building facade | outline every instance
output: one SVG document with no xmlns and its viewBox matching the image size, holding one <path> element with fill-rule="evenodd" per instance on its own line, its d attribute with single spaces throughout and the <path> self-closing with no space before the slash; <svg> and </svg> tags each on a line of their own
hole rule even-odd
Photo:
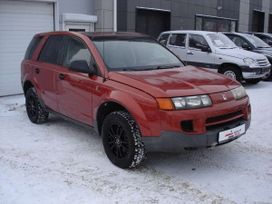
<svg viewBox="0 0 272 204">
<path fill-rule="evenodd" d="M 272 0 L 75 0 L 0 0 L 0 96 L 22 93 L 20 74 L 20 64 L 24 56 L 25 51 L 32 37 L 35 33 L 60 30 L 71 31 L 85 31 L 89 32 L 96 31 L 102 32 L 109 31 L 128 31 L 145 33 L 155 37 L 161 32 L 166 30 L 189 29 L 220 31 L 249 31 L 272 32 Z"/>
<path fill-rule="evenodd" d="M 146 33 L 156 37 L 162 30 L 174 30 L 185 29 L 219 31 L 247 31 L 272 32 L 272 0 L 187 0 L 118 0 L 117 6 L 118 10 L 118 15 L 117 19 L 118 31 L 133 31 Z"/>
</svg>

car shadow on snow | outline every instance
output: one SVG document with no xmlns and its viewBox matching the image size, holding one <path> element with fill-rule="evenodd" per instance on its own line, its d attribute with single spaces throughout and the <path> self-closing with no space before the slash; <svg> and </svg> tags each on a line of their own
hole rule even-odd
<svg viewBox="0 0 272 204">
<path fill-rule="evenodd" d="M 231 144 L 225 144 L 227 145 L 210 148 L 203 148 L 195 150 L 183 150 L 177 153 L 148 153 L 147 160 L 143 163 L 147 167 L 154 167 L 159 170 L 159 169 L 163 169 L 168 171 L 166 172 L 182 172 L 188 175 L 193 173 L 197 171 L 198 173 L 202 173 L 206 175 L 208 174 L 212 175 L 213 173 L 218 171 L 218 169 L 225 169 L 232 168 L 230 164 L 234 164 L 236 166 L 240 166 L 239 161 L 236 154 L 233 154 L 234 150 L 234 146 Z"/>
<path fill-rule="evenodd" d="M 212 173 L 216 171 L 220 168 L 224 169 L 226 168 L 225 163 L 235 163 L 236 156 L 233 153 L 234 149 L 234 145 L 230 143 L 225 145 L 211 148 L 204 148 L 193 150 L 182 150 L 178 152 L 174 153 L 155 152 L 151 153 L 147 152 L 147 157 L 140 167 L 136 168 L 135 171 L 139 171 L 139 173 L 144 169 L 156 169 L 157 172 L 164 169 L 168 172 L 174 171 L 179 172 L 186 172 L 191 174 L 197 171 L 199 173 L 203 171 L 203 174 L 209 172 L 212 176 Z M 44 124 L 49 128 L 53 127 L 63 132 L 57 136 L 60 137 L 70 138 L 81 143 L 84 141 L 88 143 L 93 147 L 102 148 L 99 152 L 104 152 L 102 143 L 102 139 L 100 135 L 96 134 L 93 128 L 88 127 L 63 118 L 55 114 L 51 114 L 48 122 Z M 95 153 L 91 151 L 87 154 Z M 105 159 L 107 154 L 103 153 L 105 157 Z"/>
<path fill-rule="evenodd" d="M 259 82 L 258 84 L 252 84 L 246 83 L 242 84 L 246 90 L 248 89 L 252 90 L 261 89 L 266 87 L 270 84 L 268 83 L 272 83 L 272 81 L 261 81 L 263 82 Z"/>
</svg>

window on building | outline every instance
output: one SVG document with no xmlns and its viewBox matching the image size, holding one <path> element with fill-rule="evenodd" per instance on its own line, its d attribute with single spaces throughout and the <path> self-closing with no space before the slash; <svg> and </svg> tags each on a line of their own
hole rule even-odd
<svg viewBox="0 0 272 204">
<path fill-rule="evenodd" d="M 269 23 L 268 32 L 271 33 L 272 33 L 272 14 L 269 14 Z"/>
<path fill-rule="evenodd" d="M 265 15 L 264 12 L 253 10 L 252 21 L 252 31 L 255 32 L 263 32 L 264 30 L 264 19 Z"/>
<path fill-rule="evenodd" d="M 170 39 L 169 44 L 172 45 L 183 47 L 185 47 L 186 41 L 186 34 L 172 34 L 171 38 Z"/>
<path fill-rule="evenodd" d="M 233 32 L 237 30 L 237 21 L 238 20 L 234 19 L 225 18 L 214 16 L 196 15 L 195 22 L 195 26 L 196 30 L 214 31 L 219 32 Z"/>
</svg>

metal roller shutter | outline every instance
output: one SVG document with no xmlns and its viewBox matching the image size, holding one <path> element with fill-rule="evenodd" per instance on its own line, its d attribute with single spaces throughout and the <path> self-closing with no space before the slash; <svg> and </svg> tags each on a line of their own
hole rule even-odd
<svg viewBox="0 0 272 204">
<path fill-rule="evenodd" d="M 38 2 L 22 1 L 4 1 L 0 0 L 0 96 L 22 93 L 20 78 L 20 65 L 25 53 L 25 51 L 31 39 L 35 33 L 40 32 L 50 31 L 54 30 L 54 20 L 53 3 Z"/>
</svg>

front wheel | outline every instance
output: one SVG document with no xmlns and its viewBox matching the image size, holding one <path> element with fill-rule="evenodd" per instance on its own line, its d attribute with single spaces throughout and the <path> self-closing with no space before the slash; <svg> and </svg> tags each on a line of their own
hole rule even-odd
<svg viewBox="0 0 272 204">
<path fill-rule="evenodd" d="M 141 139 L 141 134 L 139 129 L 134 119 L 130 115 L 130 114 L 124 111 L 117 111 L 109 114 L 105 119 L 103 123 L 102 129 L 103 145 L 107 156 L 112 163 L 121 168 L 132 168 L 138 166 L 143 160 L 145 156 L 144 144 Z"/>
<path fill-rule="evenodd" d="M 240 82 L 242 81 L 242 75 L 238 67 L 237 68 L 229 66 L 225 68 L 220 72 L 224 75 L 232 79 L 236 80 Z"/>
<path fill-rule="evenodd" d="M 263 80 L 266 81 L 271 81 L 272 79 L 272 70 L 270 70 L 270 72 L 263 77 Z"/>
</svg>

